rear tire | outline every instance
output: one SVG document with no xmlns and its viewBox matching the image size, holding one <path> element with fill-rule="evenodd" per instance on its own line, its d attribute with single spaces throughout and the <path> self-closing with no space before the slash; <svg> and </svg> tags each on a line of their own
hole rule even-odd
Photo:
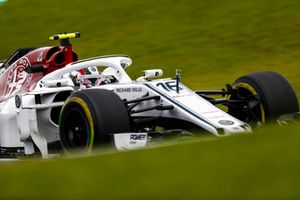
<svg viewBox="0 0 300 200">
<path fill-rule="evenodd" d="M 246 112 L 241 109 L 229 108 L 229 113 L 234 116 L 244 121 L 250 122 L 255 122 L 266 123 L 276 119 L 280 116 L 284 114 L 295 113 L 299 112 L 299 106 L 297 98 L 295 93 L 292 87 L 288 81 L 281 75 L 275 72 L 255 72 L 257 73 L 252 73 L 239 78 L 233 83 L 233 88 L 236 88 L 238 90 L 237 94 L 230 95 L 230 100 L 248 100 L 259 97 L 260 103 L 251 110 Z"/>
<path fill-rule="evenodd" d="M 129 117 L 126 106 L 120 98 L 114 93 L 108 90 L 94 89 L 89 89 L 73 93 L 67 100 L 60 113 L 59 128 L 60 139 L 63 149 L 67 152 L 81 151 L 90 152 L 93 148 L 110 141 L 109 133 L 130 132 L 130 124 Z"/>
</svg>

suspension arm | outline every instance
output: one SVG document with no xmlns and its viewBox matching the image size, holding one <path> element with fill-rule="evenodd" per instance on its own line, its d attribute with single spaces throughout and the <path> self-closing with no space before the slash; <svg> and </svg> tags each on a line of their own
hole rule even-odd
<svg viewBox="0 0 300 200">
<path fill-rule="evenodd" d="M 128 104 L 137 103 L 144 101 L 153 100 L 160 100 L 160 96 L 146 96 L 148 97 L 137 98 L 139 99 L 129 100 L 130 101 L 125 100 L 125 102 L 128 106 Z"/>
</svg>

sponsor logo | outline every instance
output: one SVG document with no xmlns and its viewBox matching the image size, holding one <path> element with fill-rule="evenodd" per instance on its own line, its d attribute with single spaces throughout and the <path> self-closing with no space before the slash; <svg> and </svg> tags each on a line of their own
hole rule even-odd
<svg viewBox="0 0 300 200">
<path fill-rule="evenodd" d="M 117 88 L 116 91 L 118 93 L 124 93 L 122 92 L 126 93 L 127 91 L 127 93 L 136 92 L 142 92 L 142 88 Z"/>
<path fill-rule="evenodd" d="M 132 145 L 136 145 L 138 143 L 146 141 L 146 134 L 131 134 L 130 137 L 130 142 L 128 142 Z"/>
<path fill-rule="evenodd" d="M 20 108 L 21 104 L 22 104 L 21 97 L 18 95 L 16 95 L 15 98 L 15 104 L 17 108 Z"/>
<path fill-rule="evenodd" d="M 177 95 L 171 96 L 174 98 L 179 98 L 191 96 L 193 95 L 190 93 L 186 94 Z"/>
<path fill-rule="evenodd" d="M 229 125 L 233 125 L 235 123 L 233 121 L 229 120 L 221 120 L 217 122 L 220 123 L 218 124 L 229 126 Z"/>
<path fill-rule="evenodd" d="M 146 138 L 146 134 L 131 134 L 130 136 L 130 140 L 135 140 L 133 141 L 140 140 L 145 140 Z"/>
<path fill-rule="evenodd" d="M 22 88 L 28 88 L 30 87 L 30 83 L 32 78 L 32 74 L 29 74 L 25 72 L 25 68 L 30 65 L 29 60 L 28 62 L 27 58 L 22 58 L 13 65 L 11 70 L 10 70 L 6 80 L 6 88 L 5 93 L 6 97 L 8 97 L 15 94 L 17 92 Z"/>
<path fill-rule="evenodd" d="M 37 59 L 37 62 L 41 62 L 43 59 L 43 52 L 42 50 Z"/>
</svg>

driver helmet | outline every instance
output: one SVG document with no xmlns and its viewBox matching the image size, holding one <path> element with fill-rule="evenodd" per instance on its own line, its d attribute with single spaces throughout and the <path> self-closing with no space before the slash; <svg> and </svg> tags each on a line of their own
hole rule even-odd
<svg viewBox="0 0 300 200">
<path fill-rule="evenodd" d="M 120 78 L 118 73 L 116 69 L 109 67 L 107 68 L 104 70 L 103 69 L 102 75 L 104 75 L 110 79 L 110 83 L 114 83 L 119 81 L 119 77 Z"/>
</svg>

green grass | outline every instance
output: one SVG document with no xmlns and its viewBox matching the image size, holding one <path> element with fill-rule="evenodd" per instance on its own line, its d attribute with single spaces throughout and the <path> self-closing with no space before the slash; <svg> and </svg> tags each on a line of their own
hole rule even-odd
<svg viewBox="0 0 300 200">
<path fill-rule="evenodd" d="M 79 54 L 80 58 L 106 54 L 124 53 L 133 57 L 134 65 L 127 70 L 134 76 L 140 76 L 142 69 L 162 67 L 167 77 L 173 75 L 176 68 L 183 69 L 183 81 L 193 88 L 221 88 L 224 84 L 232 82 L 240 76 L 253 71 L 274 70 L 286 76 L 295 87 L 299 97 L 300 85 L 300 63 L 300 28 L 299 1 L 295 0 L 282 1 L 278 0 L 247 0 L 242 2 L 237 0 L 205 0 L 201 1 L 185 0 L 162 0 L 155 2 L 144 0 L 137 1 L 133 0 L 113 1 L 103 0 L 99 1 L 89 0 L 84 1 L 76 0 L 62 2 L 58 0 L 48 1 L 31 0 L 27 2 L 20 0 L 7 1 L 0 9 L 0 21 L 1 27 L 0 38 L 0 58 L 8 57 L 16 48 L 27 46 L 53 45 L 57 43 L 48 41 L 48 35 L 66 31 L 80 31 L 83 37 L 78 40 L 74 40 L 74 48 Z"/>
<path fill-rule="evenodd" d="M 299 156 L 300 148 L 299 143 L 300 139 L 299 126 L 265 128 L 250 135 L 241 135 L 204 141 L 196 140 L 192 142 L 158 148 L 107 154 L 84 158 L 41 161 L 25 161 L 0 165 L 2 187 L 0 187 L 0 199 L 78 199 L 192 199 L 297 199 L 300 195 L 299 187 L 300 179 L 300 160 Z"/>
<path fill-rule="evenodd" d="M 296 0 L 247 0 L 243 1 L 235 0 L 179 0 L 175 1 L 167 0 L 154 1 L 145 0 L 101 1 L 87 0 L 83 1 L 77 0 L 68 1 L 10 0 L 0 5 L 0 58 L 7 58 L 16 48 L 38 46 L 57 45 L 47 39 L 53 33 L 79 31 L 83 36 L 77 40 L 73 40 L 74 49 L 78 52 L 80 59 L 105 54 L 125 53 L 133 57 L 133 65 L 127 70 L 134 78 L 141 75 L 140 70 L 161 67 L 167 76 L 174 76 L 176 67 L 183 70 L 183 83 L 195 89 L 218 89 L 231 82 L 240 76 L 250 72 L 270 70 L 279 72 L 288 78 L 300 99 L 300 2 Z M 168 146 L 160 148 L 109 154 L 77 159 L 58 159 L 47 161 L 30 161 L 0 164 L 0 169 L 0 199 L 38 199 L 45 198 L 78 199 L 99 198 L 108 199 L 112 198 L 125 199 L 249 199 L 296 199 L 300 197 L 298 188 L 299 182 L 299 125 L 285 128 L 265 128 L 250 135 L 242 135 L 207 141 L 197 140 L 191 143 Z"/>
</svg>

